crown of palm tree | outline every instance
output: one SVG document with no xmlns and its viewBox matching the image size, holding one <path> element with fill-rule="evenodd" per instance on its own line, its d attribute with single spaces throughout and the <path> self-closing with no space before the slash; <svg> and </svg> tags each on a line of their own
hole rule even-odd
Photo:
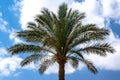
<svg viewBox="0 0 120 80">
<path fill-rule="evenodd" d="M 56 14 L 52 12 L 45 8 L 41 11 L 41 14 L 37 15 L 35 18 L 35 22 L 29 22 L 27 28 L 29 29 L 17 32 L 16 31 L 16 36 L 21 38 L 26 42 L 24 43 L 19 43 L 12 46 L 7 50 L 12 54 L 12 55 L 29 52 L 31 54 L 21 62 L 21 66 L 24 66 L 32 62 L 40 61 L 40 66 L 39 70 L 41 74 L 42 73 L 50 66 L 56 62 L 59 64 L 62 63 L 70 62 L 73 68 L 77 68 L 78 66 L 79 61 L 81 61 L 87 65 L 88 69 L 94 73 L 97 73 L 97 69 L 95 67 L 92 63 L 92 62 L 84 58 L 84 54 L 96 54 L 102 56 L 106 56 L 108 52 L 109 53 L 113 53 L 114 51 L 114 49 L 109 45 L 111 44 L 103 42 L 107 35 L 109 35 L 109 30 L 104 28 L 99 28 L 94 24 L 89 24 L 83 25 L 81 20 L 85 18 L 85 14 L 83 13 L 81 13 L 77 10 L 68 9 L 67 5 L 64 2 L 63 4 L 59 6 L 58 14 Z M 49 55 L 49 58 L 45 58 L 48 57 Z"/>
</svg>

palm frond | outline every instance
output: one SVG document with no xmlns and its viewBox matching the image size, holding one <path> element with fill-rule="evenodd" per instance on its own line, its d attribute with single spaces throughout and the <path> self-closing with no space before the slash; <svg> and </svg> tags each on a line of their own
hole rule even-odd
<svg viewBox="0 0 120 80">
<path fill-rule="evenodd" d="M 20 43 L 18 44 L 17 44 L 9 48 L 8 51 L 13 55 L 20 53 L 31 52 L 40 53 L 38 52 L 44 51 L 49 52 L 53 54 L 56 54 L 48 48 L 44 47 L 42 47 L 30 44 Z"/>
<path fill-rule="evenodd" d="M 76 57 L 80 59 L 84 59 L 83 54 L 82 56 L 82 52 L 81 54 L 80 51 L 71 50 L 69 51 L 70 53 L 68 56 L 68 57 L 72 55 L 76 55 Z"/>
<path fill-rule="evenodd" d="M 42 38 L 46 35 L 46 33 L 38 31 L 33 30 L 35 31 L 31 30 L 23 30 L 25 31 L 16 32 L 16 36 L 19 37 L 20 37 L 26 41 L 29 42 L 35 42 L 39 43 L 42 42 Z"/>
<path fill-rule="evenodd" d="M 33 45 L 23 44 L 25 43 L 18 43 L 20 44 L 16 44 L 8 49 L 9 52 L 13 55 L 20 53 L 21 53 L 24 52 L 22 53 L 27 52 L 40 52 L 41 51 L 41 47 Z"/>
<path fill-rule="evenodd" d="M 90 46 L 84 47 L 86 48 L 82 48 L 76 51 L 79 51 L 77 52 L 90 53 L 97 54 L 101 56 L 106 56 L 108 51 L 108 53 L 112 53 L 116 51 L 109 45 L 111 44 L 105 43 L 101 44 L 95 44 Z"/>
<path fill-rule="evenodd" d="M 105 29 L 106 28 L 101 28 L 101 29 L 96 27 L 96 25 L 94 24 L 89 24 L 87 25 L 82 25 L 84 26 L 79 25 L 78 24 L 76 28 L 74 28 L 74 29 L 71 33 L 68 38 L 68 42 L 67 42 L 70 46 L 70 48 L 72 48 L 82 43 L 88 42 L 93 40 L 94 41 L 95 40 L 96 41 L 105 39 L 105 36 L 108 35 L 109 35 L 109 30 Z"/>
<path fill-rule="evenodd" d="M 79 63 L 79 62 L 78 58 L 73 56 L 69 56 L 68 59 L 69 64 L 70 63 L 72 67 L 76 69 L 78 67 Z"/>
<path fill-rule="evenodd" d="M 64 22 L 61 20 L 64 20 L 67 14 L 67 4 L 63 3 L 63 4 L 59 6 L 58 15 L 58 16 L 60 20 L 61 23 L 61 21 Z"/>
<path fill-rule="evenodd" d="M 50 31 L 50 30 L 53 31 L 53 17 L 51 13 L 48 9 L 44 8 L 43 9 L 41 12 L 42 14 L 41 15 L 37 15 L 35 19 L 35 21 L 41 24 L 42 24 L 42 26 L 46 27 L 46 29 Z"/>
<path fill-rule="evenodd" d="M 76 10 L 72 12 L 70 10 L 67 16 L 69 18 L 66 18 L 66 27 L 65 32 L 67 32 L 66 35 L 67 38 L 69 36 L 71 32 L 73 32 L 76 27 L 77 24 L 77 26 L 82 23 L 79 21 L 85 17 L 84 13 L 80 13 Z"/>
<path fill-rule="evenodd" d="M 38 25 L 37 24 L 33 22 L 29 22 L 27 25 L 27 28 L 31 30 L 38 30 L 38 26 L 37 28 Z"/>
<path fill-rule="evenodd" d="M 38 54 L 33 54 L 27 57 L 22 61 L 21 62 L 21 66 L 24 66 L 30 64 L 32 62 L 40 61 L 40 60 L 42 57 L 42 55 Z"/>
<path fill-rule="evenodd" d="M 40 65 L 39 71 L 41 74 L 45 72 L 48 68 L 49 66 L 53 65 L 56 61 L 56 59 L 54 55 L 52 58 L 47 59 L 43 59 L 43 61 Z"/>
<path fill-rule="evenodd" d="M 81 61 L 85 64 L 90 71 L 95 74 L 98 72 L 96 68 L 91 61 L 83 59 Z"/>
<path fill-rule="evenodd" d="M 90 32 L 81 34 L 76 37 L 72 43 L 71 41 L 70 48 L 73 48 L 81 44 L 94 42 L 97 41 L 101 41 L 105 39 L 107 37 L 105 37 L 107 33 L 108 35 L 108 30 L 103 31 L 105 30 L 101 30 L 99 31 L 95 31 L 91 32 L 90 30 Z"/>
<path fill-rule="evenodd" d="M 39 31 L 41 33 L 46 33 L 46 35 L 52 35 L 50 33 L 50 29 L 48 27 L 44 26 L 41 24 L 40 25 L 39 17 L 36 17 L 35 21 L 39 23 L 30 22 L 28 23 L 27 28 L 28 30 L 35 31 Z"/>
</svg>

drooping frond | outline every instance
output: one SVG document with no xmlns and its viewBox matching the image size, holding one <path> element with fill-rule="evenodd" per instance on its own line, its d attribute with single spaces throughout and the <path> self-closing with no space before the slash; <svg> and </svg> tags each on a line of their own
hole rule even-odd
<svg viewBox="0 0 120 80">
<path fill-rule="evenodd" d="M 87 67 L 92 73 L 96 74 L 98 72 L 96 68 L 91 61 L 83 59 L 80 60 L 87 66 Z"/>
<path fill-rule="evenodd" d="M 68 51 L 71 53 L 68 55 L 68 57 L 72 55 L 76 55 L 74 56 L 80 59 L 82 58 L 83 60 L 84 58 L 81 52 L 80 54 L 80 51 L 72 50 Z"/>
<path fill-rule="evenodd" d="M 53 65 L 56 61 L 56 57 L 54 56 L 50 57 L 52 58 L 43 59 L 41 64 L 40 65 L 39 71 L 40 73 L 44 73 L 48 68 L 49 66 Z"/>
<path fill-rule="evenodd" d="M 69 64 L 70 63 L 72 67 L 76 69 L 78 67 L 79 63 L 79 62 L 78 58 L 73 56 L 69 56 L 68 59 Z"/>
<path fill-rule="evenodd" d="M 76 62 L 80 61 L 84 63 L 88 68 L 89 70 L 95 74 L 97 73 L 97 70 L 91 61 L 85 59 L 82 54 L 76 51 L 71 51 L 72 54 L 73 55 L 68 57 L 71 58 L 73 60 L 75 60 L 75 62 L 78 61 Z M 76 65 L 79 66 L 77 65 L 79 64 L 75 64 L 75 65 L 71 65 L 76 68 L 77 68 Z M 72 64 L 73 64 L 73 63 L 72 62 Z"/>
<path fill-rule="evenodd" d="M 32 62 L 40 61 L 40 60 L 43 56 L 39 54 L 33 54 L 27 57 L 22 61 L 21 62 L 21 66 L 24 66 L 30 64 Z"/>
</svg>

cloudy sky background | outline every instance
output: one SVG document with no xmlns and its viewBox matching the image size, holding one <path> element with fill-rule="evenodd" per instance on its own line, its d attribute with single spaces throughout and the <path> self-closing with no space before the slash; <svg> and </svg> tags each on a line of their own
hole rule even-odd
<svg viewBox="0 0 120 80">
<path fill-rule="evenodd" d="M 97 75 L 94 75 L 88 71 L 86 67 L 82 64 L 80 64 L 78 69 L 75 72 L 75 70 L 71 68 L 69 64 L 66 65 L 66 72 L 67 74 L 66 79 L 69 80 L 73 79 L 76 80 L 119 80 L 120 78 L 120 0 L 57 0 L 8 0 L 0 0 L 0 80 L 27 80 L 25 79 L 34 80 L 49 80 L 57 80 L 57 69 L 58 65 L 56 65 L 56 64 L 48 69 L 45 73 L 45 75 L 40 75 L 37 71 L 37 66 L 36 66 L 32 64 L 23 68 L 19 66 L 19 64 L 22 59 L 21 57 L 17 56 L 13 56 L 11 57 L 6 50 L 7 48 L 16 43 L 23 42 L 18 38 L 14 37 L 14 32 L 20 30 L 26 29 L 26 25 L 29 21 L 33 21 L 36 14 L 39 14 L 42 8 L 45 7 L 52 11 L 56 13 L 59 5 L 64 2 L 68 4 L 69 8 L 77 9 L 81 12 L 85 12 L 86 13 L 86 17 L 83 22 L 84 24 L 89 23 L 94 23 L 98 25 L 98 27 L 105 27 L 109 28 L 111 32 L 109 37 L 105 40 L 112 44 L 116 51 L 114 54 L 110 54 L 104 58 L 105 57 L 100 57 L 96 55 L 87 55 L 86 58 L 90 59 L 95 65 L 98 68 L 99 72 Z"/>
</svg>

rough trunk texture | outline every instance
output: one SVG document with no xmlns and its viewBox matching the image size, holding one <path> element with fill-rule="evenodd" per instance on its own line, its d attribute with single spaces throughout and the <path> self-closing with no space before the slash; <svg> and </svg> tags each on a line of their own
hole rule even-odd
<svg viewBox="0 0 120 80">
<path fill-rule="evenodd" d="M 62 62 L 57 63 L 59 64 L 59 77 L 58 75 L 59 79 L 60 80 L 65 80 L 65 64 L 66 63 Z"/>
<path fill-rule="evenodd" d="M 59 69 L 58 74 L 59 80 L 65 80 L 65 66 L 67 59 L 65 56 L 57 56 L 57 61 L 59 65 Z"/>
</svg>

